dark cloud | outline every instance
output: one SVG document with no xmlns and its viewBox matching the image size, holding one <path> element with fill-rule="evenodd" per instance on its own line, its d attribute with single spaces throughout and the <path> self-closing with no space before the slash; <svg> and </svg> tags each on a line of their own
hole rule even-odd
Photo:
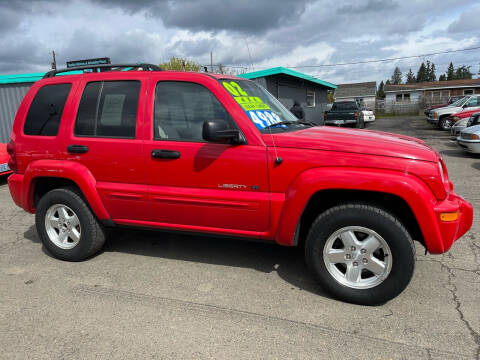
<svg viewBox="0 0 480 360">
<path fill-rule="evenodd" d="M 119 63 L 145 61 L 158 57 L 155 44 L 148 35 L 140 31 L 134 31 L 124 34 L 119 34 L 112 37 L 99 37 L 97 31 L 86 29 L 80 29 L 75 31 L 65 46 L 58 51 L 60 55 L 59 60 L 63 62 L 76 59 L 103 57 L 107 56 L 111 58 L 113 62 Z"/>
<path fill-rule="evenodd" d="M 165 26 L 197 31 L 216 31 L 227 30 L 248 33 L 256 33 L 297 22 L 308 4 L 314 2 L 310 0 L 263 0 L 259 1 L 229 0 L 205 0 L 201 1 L 195 0 L 173 1 L 149 1 L 135 2 L 124 0 L 93 0 L 97 3 L 107 6 L 118 7 L 131 12 L 138 12 L 143 11 L 149 16 L 161 18 Z"/>
</svg>

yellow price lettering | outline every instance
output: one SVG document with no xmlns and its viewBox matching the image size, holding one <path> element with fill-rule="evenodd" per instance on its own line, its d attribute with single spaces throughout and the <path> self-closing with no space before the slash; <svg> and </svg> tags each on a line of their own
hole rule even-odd
<svg viewBox="0 0 480 360">
<path fill-rule="evenodd" d="M 248 94 L 235 82 L 233 81 L 229 83 L 225 82 L 223 84 L 226 89 L 234 96 L 236 97 L 239 96 L 244 96 L 248 97 Z"/>
</svg>

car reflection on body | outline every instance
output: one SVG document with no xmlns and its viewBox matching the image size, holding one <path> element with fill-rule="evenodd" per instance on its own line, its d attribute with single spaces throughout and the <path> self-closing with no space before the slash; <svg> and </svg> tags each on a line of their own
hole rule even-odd
<svg viewBox="0 0 480 360">
<path fill-rule="evenodd" d="M 461 119 L 454 124 L 451 129 L 451 134 L 455 136 L 460 135 L 461 131 L 468 127 L 474 126 L 480 124 L 480 112 L 476 112 L 469 117 Z"/>
<path fill-rule="evenodd" d="M 3 176 L 11 173 L 12 172 L 9 167 L 8 162 L 9 156 L 6 150 L 6 144 L 2 143 L 0 143 L 0 176 Z"/>
</svg>

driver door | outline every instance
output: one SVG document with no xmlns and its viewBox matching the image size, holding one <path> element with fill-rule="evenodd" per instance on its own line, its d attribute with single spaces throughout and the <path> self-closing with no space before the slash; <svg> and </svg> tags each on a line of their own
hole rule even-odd
<svg viewBox="0 0 480 360">
<path fill-rule="evenodd" d="M 176 81 L 171 78 L 167 81 L 152 81 L 149 93 L 153 94 L 152 114 L 146 122 L 150 136 L 146 139 L 144 156 L 147 167 L 147 179 L 151 211 L 151 222 L 160 227 L 256 237 L 268 230 L 269 201 L 266 150 L 265 146 L 236 145 L 205 142 L 202 137 L 202 129 L 204 120 L 221 119 L 236 127 L 234 120 L 206 83 L 187 81 Z"/>
</svg>

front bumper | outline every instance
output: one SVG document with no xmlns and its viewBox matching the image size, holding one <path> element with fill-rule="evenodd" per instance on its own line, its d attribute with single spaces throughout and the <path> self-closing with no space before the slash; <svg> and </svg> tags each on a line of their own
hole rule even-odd
<svg viewBox="0 0 480 360">
<path fill-rule="evenodd" d="M 466 126 L 459 126 L 453 125 L 451 128 L 451 135 L 456 136 L 460 134 L 460 132 L 466 128 Z"/>
<path fill-rule="evenodd" d="M 480 140 L 468 140 L 458 137 L 457 140 L 458 144 L 464 149 L 469 152 L 478 154 L 479 152 L 480 154 Z"/>
<path fill-rule="evenodd" d="M 427 119 L 428 122 L 432 124 L 436 124 L 438 123 L 438 119 L 434 118 L 432 118 L 434 117 L 430 115 Z"/>
<path fill-rule="evenodd" d="M 430 253 L 437 254 L 443 253 L 449 250 L 455 241 L 464 235 L 470 228 L 473 222 L 473 206 L 461 197 L 452 192 L 445 200 L 437 203 L 434 208 L 437 228 L 442 240 L 441 244 L 437 242 L 426 244 Z M 458 212 L 458 219 L 454 221 L 443 221 L 441 218 L 441 214 L 450 213 L 455 213 Z"/>
</svg>

